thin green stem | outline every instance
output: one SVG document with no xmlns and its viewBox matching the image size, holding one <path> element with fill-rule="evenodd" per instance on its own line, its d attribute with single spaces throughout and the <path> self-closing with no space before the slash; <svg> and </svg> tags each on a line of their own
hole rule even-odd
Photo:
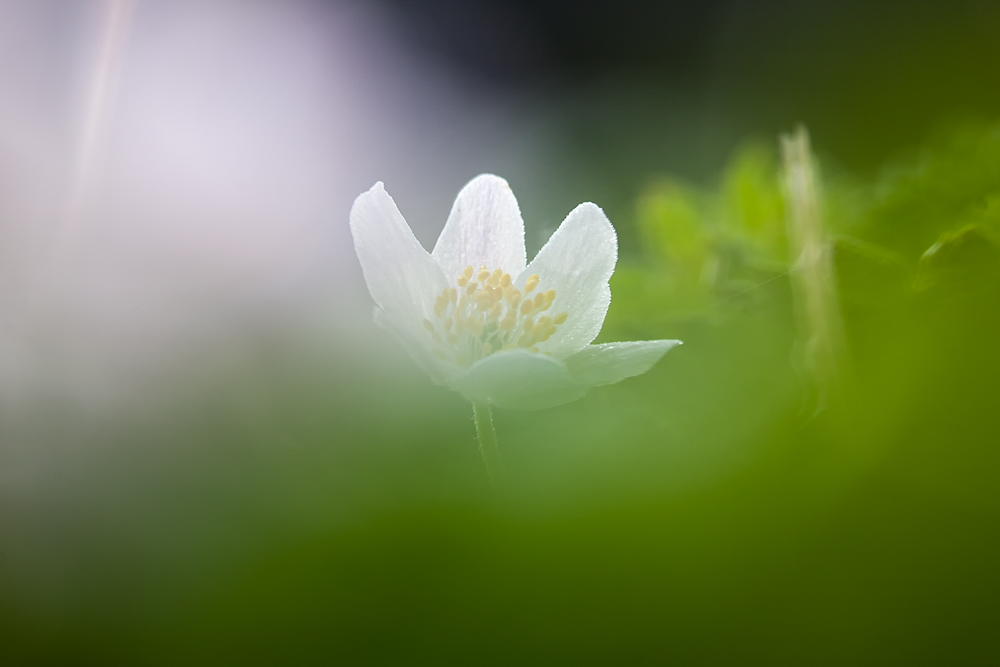
<svg viewBox="0 0 1000 667">
<path fill-rule="evenodd" d="M 491 409 L 488 403 L 474 403 L 473 407 L 478 439 L 481 453 L 494 489 L 499 492 L 505 485 L 505 475 L 503 466 L 497 446 L 495 431 L 492 421 Z"/>
</svg>

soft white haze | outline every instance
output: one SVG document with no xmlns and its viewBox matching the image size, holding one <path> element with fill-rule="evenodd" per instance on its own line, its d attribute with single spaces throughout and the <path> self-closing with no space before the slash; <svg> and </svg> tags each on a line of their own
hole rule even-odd
<svg viewBox="0 0 1000 667">
<path fill-rule="evenodd" d="M 456 191 L 473 173 L 516 170 L 524 181 L 540 166 L 537 144 L 502 105 L 398 49 L 390 18 L 367 3 L 107 0 L 79 3 L 26 0 L 0 3 L 0 383 L 9 407 L 43 391 L 112 403 L 194 351 L 226 346 L 254 328 L 302 324 L 332 329 L 370 314 L 346 222 L 352 199 L 378 180 L 387 182 L 424 245 L 432 244 Z"/>
</svg>

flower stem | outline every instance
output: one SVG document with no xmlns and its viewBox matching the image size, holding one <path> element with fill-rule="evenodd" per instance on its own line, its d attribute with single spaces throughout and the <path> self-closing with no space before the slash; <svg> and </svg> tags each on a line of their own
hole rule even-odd
<svg viewBox="0 0 1000 667">
<path fill-rule="evenodd" d="M 498 492 L 504 487 L 504 470 L 497 446 L 495 432 L 492 421 L 491 409 L 488 403 L 473 403 L 473 409 L 480 449 L 489 476 L 494 490 Z"/>
</svg>

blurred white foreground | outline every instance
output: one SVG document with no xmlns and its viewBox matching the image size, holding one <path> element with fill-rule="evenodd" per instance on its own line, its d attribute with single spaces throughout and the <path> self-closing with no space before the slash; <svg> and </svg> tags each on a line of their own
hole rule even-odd
<svg viewBox="0 0 1000 667">
<path fill-rule="evenodd" d="M 331 333 L 368 321 L 369 307 L 350 241 L 347 217 L 353 198 L 379 180 L 387 182 L 424 245 L 432 244 L 457 189 L 473 174 L 491 170 L 530 179 L 527 169 L 540 170 L 537 142 L 481 91 L 465 94 L 450 76 L 413 60 L 395 45 L 388 17 L 361 3 L 111 0 L 82 3 L 23 0 L 0 3 L 0 390 L 7 421 L 32 397 L 54 394 L 93 406 L 112 407 L 198 353 L 229 354 L 247 330 L 303 324 Z"/>
</svg>

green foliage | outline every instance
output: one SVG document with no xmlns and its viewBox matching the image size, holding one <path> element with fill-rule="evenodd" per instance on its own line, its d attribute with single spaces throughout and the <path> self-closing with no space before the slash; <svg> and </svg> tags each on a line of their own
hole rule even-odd
<svg viewBox="0 0 1000 667">
<path fill-rule="evenodd" d="M 767 144 L 751 143 L 735 153 L 725 171 L 719 194 L 722 209 L 721 222 L 731 237 L 742 242 L 750 262 L 772 269 L 782 266 L 786 259 L 785 218 L 785 204 L 779 179 L 774 149 Z"/>
<path fill-rule="evenodd" d="M 991 287 L 1000 275 L 1000 238 L 991 230 L 979 225 L 969 225 L 955 232 L 946 232 L 922 256 L 919 263 L 917 277 L 914 287 L 919 290 L 940 288 L 951 289 L 962 295 L 974 295 Z"/>
<path fill-rule="evenodd" d="M 869 204 L 861 216 L 859 232 L 875 243 L 898 253 L 914 264 L 944 233 L 953 232 L 971 223 L 1000 231 L 1000 127 L 968 126 L 936 138 L 914 156 L 887 168 L 868 196 Z"/>
<path fill-rule="evenodd" d="M 659 177 L 647 185 L 636 205 L 636 223 L 647 255 L 639 261 L 623 261 L 613 279 L 615 322 L 627 328 L 650 318 L 665 323 L 694 318 L 716 316 L 728 306 L 743 305 L 746 296 L 754 300 L 760 294 L 751 294 L 754 287 L 787 271 L 784 204 L 774 150 L 763 144 L 751 141 L 735 152 L 717 185 L 711 188 L 702 188 L 667 177 Z"/>
<path fill-rule="evenodd" d="M 627 328 L 650 316 L 664 323 L 719 315 L 761 297 L 758 287 L 788 272 L 785 195 L 774 151 L 767 145 L 754 141 L 735 151 L 716 186 L 700 187 L 662 175 L 649 183 L 637 200 L 636 221 L 646 254 L 641 260 L 624 261 L 613 281 L 616 296 L 615 323 Z M 924 274 L 930 258 L 923 255 L 942 244 L 954 247 L 958 239 L 979 239 L 987 246 L 1000 235 L 1000 127 L 965 127 L 937 137 L 914 156 L 889 164 L 870 186 L 842 178 L 822 182 L 824 223 L 835 242 L 838 261 L 878 273 L 914 278 L 919 267 Z M 866 298 L 866 293 L 878 289 L 874 276 L 867 286 L 849 290 L 843 297 L 847 302 Z M 840 278 L 850 284 L 852 274 Z M 981 257 L 968 263 L 986 261 Z"/>
</svg>

